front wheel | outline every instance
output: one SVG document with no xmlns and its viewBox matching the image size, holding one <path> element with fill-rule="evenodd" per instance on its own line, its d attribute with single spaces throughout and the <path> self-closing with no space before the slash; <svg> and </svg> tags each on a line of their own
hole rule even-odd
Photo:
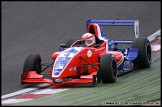
<svg viewBox="0 0 162 107">
<path fill-rule="evenodd" d="M 27 56 L 25 60 L 23 70 L 23 74 L 24 74 L 28 71 L 36 71 L 37 74 L 40 74 L 41 72 L 41 58 L 39 54 L 31 54 Z"/>
</svg>

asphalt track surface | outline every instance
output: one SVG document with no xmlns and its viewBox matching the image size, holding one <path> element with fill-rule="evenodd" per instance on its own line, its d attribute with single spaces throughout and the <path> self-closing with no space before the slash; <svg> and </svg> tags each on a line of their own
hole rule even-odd
<svg viewBox="0 0 162 107">
<path fill-rule="evenodd" d="M 22 2 L 18 1 L 3 1 L 2 4 L 2 38 L 1 36 L 2 44 L 2 55 L 1 84 L 1 94 L 4 95 L 16 91 L 23 89 L 26 87 L 30 87 L 33 85 L 20 85 L 20 76 L 22 72 L 24 61 L 27 55 L 31 53 L 38 53 L 41 55 L 43 62 L 52 62 L 51 55 L 58 50 L 59 43 L 64 43 L 68 38 L 75 37 L 80 38 L 86 31 L 86 20 L 91 18 L 92 19 L 138 19 L 140 24 L 140 37 L 146 37 L 161 29 L 160 24 L 161 22 L 160 1 L 153 2 L 153 1 L 133 1 L 128 2 L 122 1 L 121 2 L 117 1 L 104 1 L 100 2 L 90 1 L 82 1 L 78 2 L 74 1 L 64 1 L 60 2 L 56 1 L 41 2 L 31 1 L 33 2 L 25 1 Z M 118 30 L 110 28 L 111 34 L 116 39 L 129 38 L 131 32 L 126 29 L 118 29 Z M 116 34 L 124 33 L 118 37 Z"/>
</svg>

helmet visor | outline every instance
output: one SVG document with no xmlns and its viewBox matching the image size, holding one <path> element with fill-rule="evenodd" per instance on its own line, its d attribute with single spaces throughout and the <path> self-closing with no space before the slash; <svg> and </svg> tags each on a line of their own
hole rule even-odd
<svg viewBox="0 0 162 107">
<path fill-rule="evenodd" d="M 94 39 L 96 38 L 91 38 L 87 40 L 85 40 L 85 45 L 89 46 L 90 45 L 94 44 L 95 39 L 94 41 Z"/>
</svg>

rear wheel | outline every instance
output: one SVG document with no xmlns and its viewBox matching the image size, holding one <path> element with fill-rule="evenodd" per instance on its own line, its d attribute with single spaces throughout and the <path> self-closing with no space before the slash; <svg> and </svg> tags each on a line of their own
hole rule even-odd
<svg viewBox="0 0 162 107">
<path fill-rule="evenodd" d="M 36 71 L 37 74 L 40 74 L 41 72 L 41 58 L 39 54 L 31 54 L 27 56 L 25 60 L 23 70 L 23 74 L 24 74 L 28 71 Z"/>
<path fill-rule="evenodd" d="M 100 62 L 100 71 L 101 79 L 103 83 L 112 83 L 116 82 L 117 74 L 117 65 L 113 55 L 111 54 L 106 54 L 102 56 L 101 55 Z"/>
<path fill-rule="evenodd" d="M 140 67 L 146 68 L 150 67 L 152 61 L 151 54 L 151 45 L 148 39 L 146 38 L 136 38 L 133 42 L 132 44 L 132 48 L 137 48 L 138 50 L 138 54 L 137 58 L 133 61 L 133 64 L 135 68 Z"/>
</svg>

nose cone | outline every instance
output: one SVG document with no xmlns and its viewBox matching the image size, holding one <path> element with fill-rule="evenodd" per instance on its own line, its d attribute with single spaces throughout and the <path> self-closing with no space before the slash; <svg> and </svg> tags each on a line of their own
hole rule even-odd
<svg viewBox="0 0 162 107">
<path fill-rule="evenodd" d="M 57 58 L 56 58 L 53 68 L 52 77 L 55 78 L 56 77 L 57 78 L 61 75 L 63 71 L 67 71 L 65 70 L 68 65 L 73 57 L 79 52 L 79 50 L 74 48 L 69 48 L 61 52 Z"/>
</svg>

